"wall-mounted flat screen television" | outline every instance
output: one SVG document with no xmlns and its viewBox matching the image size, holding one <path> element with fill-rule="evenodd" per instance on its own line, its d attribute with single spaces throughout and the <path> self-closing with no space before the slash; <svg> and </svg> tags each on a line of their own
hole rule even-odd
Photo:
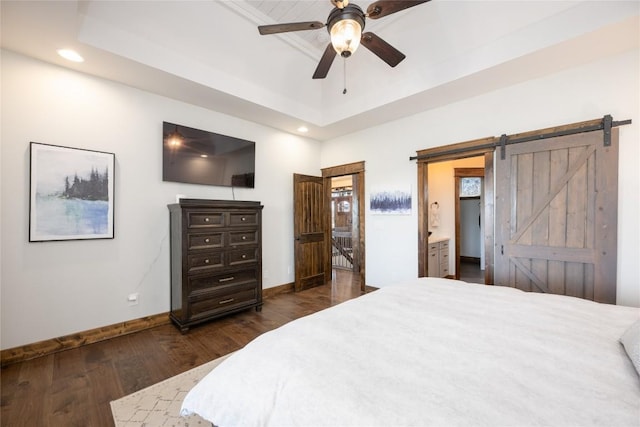
<svg viewBox="0 0 640 427">
<path fill-rule="evenodd" d="M 163 121 L 163 181 L 210 185 L 254 188 L 255 174 L 255 142 L 228 136 Z"/>
</svg>

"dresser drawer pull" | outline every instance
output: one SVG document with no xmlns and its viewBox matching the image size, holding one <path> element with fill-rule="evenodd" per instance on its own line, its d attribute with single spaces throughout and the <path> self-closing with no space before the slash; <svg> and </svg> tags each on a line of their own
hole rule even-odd
<svg viewBox="0 0 640 427">
<path fill-rule="evenodd" d="M 210 221 L 209 217 L 205 217 L 204 220 L 204 222 L 209 222 Z"/>
<path fill-rule="evenodd" d="M 246 221 L 246 217 L 242 217 L 241 220 L 242 221 Z"/>
<path fill-rule="evenodd" d="M 242 240 L 246 240 L 247 238 L 247 236 L 243 235 L 242 238 Z"/>
<path fill-rule="evenodd" d="M 226 299 L 219 302 L 220 305 L 229 303 L 234 301 L 234 298 L 228 298 L 230 299 Z"/>
<path fill-rule="evenodd" d="M 204 262 L 205 264 L 209 264 L 210 262 L 210 260 L 209 259 L 205 259 Z"/>
<path fill-rule="evenodd" d="M 242 259 L 246 259 L 247 257 L 246 253 L 245 255 L 244 253 L 242 256 Z"/>
<path fill-rule="evenodd" d="M 219 279 L 219 282 L 224 282 L 231 281 L 235 279 L 233 276 L 230 276 L 230 277 Z"/>
<path fill-rule="evenodd" d="M 209 243 L 210 241 L 210 239 L 209 238 L 205 238 L 204 242 L 205 240 L 205 243 Z"/>
</svg>

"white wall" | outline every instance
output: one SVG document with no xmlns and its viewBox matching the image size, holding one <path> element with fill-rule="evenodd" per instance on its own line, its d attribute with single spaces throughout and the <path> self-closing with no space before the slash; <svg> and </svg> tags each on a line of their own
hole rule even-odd
<svg viewBox="0 0 640 427">
<path fill-rule="evenodd" d="M 231 199 L 234 195 L 230 188 L 162 182 L 162 122 L 167 121 L 256 141 L 256 189 L 235 189 L 235 199 L 261 201 L 263 205 L 263 272 L 265 288 L 293 282 L 293 252 L 292 173 L 319 174 L 320 143 L 249 122 L 50 65 L 2 50 L 1 182 L 1 345 L 3 349 L 169 311 L 168 204 L 175 202 L 176 193 L 194 198 Z M 29 141 L 116 153 L 115 190 L 115 240 L 28 243 L 29 181 Z M 135 291 L 140 294 L 139 305 L 130 307 L 126 297 Z"/>
<path fill-rule="evenodd" d="M 460 199 L 460 256 L 472 257 L 480 260 L 481 254 L 481 247 L 485 241 L 481 237 L 481 225 L 480 221 L 481 213 L 481 201 L 478 197 L 477 199 Z"/>
<path fill-rule="evenodd" d="M 366 211 L 366 249 L 367 283 L 376 286 L 387 285 L 398 279 L 417 277 L 417 215 L 415 206 L 417 171 L 415 163 L 407 159 L 418 150 L 490 136 L 515 133 L 598 118 L 610 113 L 617 120 L 632 119 L 634 123 L 620 128 L 620 153 L 618 223 L 618 304 L 640 306 L 640 271 L 637 265 L 640 258 L 640 110 L 640 76 L 639 51 L 634 50 L 599 61 L 513 86 L 325 142 L 322 148 L 322 167 L 357 161 L 365 161 L 367 195 L 376 185 L 413 186 L 414 207 L 412 215 L 403 217 L 385 217 L 375 216 Z"/>
<path fill-rule="evenodd" d="M 368 285 L 381 286 L 417 276 L 417 251 L 416 164 L 407 159 L 418 150 L 493 135 L 508 134 L 596 118 L 611 113 L 615 120 L 633 119 L 633 125 L 620 127 L 620 157 L 618 259 L 618 303 L 640 307 L 640 273 L 636 265 L 640 255 L 640 131 L 639 51 L 635 51 L 531 81 L 321 143 L 241 120 L 2 51 L 0 168 L 1 304 L 1 348 L 4 349 L 167 311 L 169 307 L 168 203 L 174 202 L 176 193 L 196 198 L 232 199 L 231 189 L 161 182 L 161 140 L 163 120 L 257 141 L 256 189 L 235 189 L 237 200 L 259 200 L 264 204 L 263 259 L 264 287 L 271 287 L 293 281 L 292 191 L 292 173 L 320 174 L 319 168 L 365 160 L 367 204 L 370 189 L 411 189 L 413 196 L 412 215 L 387 216 L 366 214 L 366 260 Z M 114 152 L 116 158 L 115 240 L 28 243 L 29 141 Z M 131 292 L 140 292 L 140 304 L 130 308 L 125 298 Z"/>
</svg>

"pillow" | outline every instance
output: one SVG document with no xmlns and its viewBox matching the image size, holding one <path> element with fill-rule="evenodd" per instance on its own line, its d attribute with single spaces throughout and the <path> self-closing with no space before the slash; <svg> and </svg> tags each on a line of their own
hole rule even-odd
<svg viewBox="0 0 640 427">
<path fill-rule="evenodd" d="M 621 336 L 620 341 L 623 345 L 627 354 L 631 360 L 635 368 L 640 376 L 640 318 L 632 326 L 628 328 L 626 332 Z"/>
</svg>

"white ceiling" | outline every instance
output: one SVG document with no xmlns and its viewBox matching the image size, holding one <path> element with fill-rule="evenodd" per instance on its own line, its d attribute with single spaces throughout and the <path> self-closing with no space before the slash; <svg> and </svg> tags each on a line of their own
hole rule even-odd
<svg viewBox="0 0 640 427">
<path fill-rule="evenodd" d="M 256 27 L 262 24 L 305 21 L 324 21 L 332 8 L 329 0 L 274 1 L 266 0 L 133 1 L 1 1 L 1 47 L 36 58 L 293 133 L 301 125 L 306 125 L 312 138 L 324 140 L 382 123 L 635 48 L 640 45 L 640 1 L 618 1 L 543 1 L 435 0 L 377 20 L 366 20 L 366 31 L 372 31 L 408 56 L 393 69 L 362 46 L 349 60 L 336 59 L 326 79 L 314 81 L 311 77 L 329 39 L 325 29 L 260 37 Z M 72 47 L 85 56 L 85 63 L 73 64 L 57 56 L 57 48 Z M 364 9 L 373 2 L 352 0 Z"/>
</svg>

